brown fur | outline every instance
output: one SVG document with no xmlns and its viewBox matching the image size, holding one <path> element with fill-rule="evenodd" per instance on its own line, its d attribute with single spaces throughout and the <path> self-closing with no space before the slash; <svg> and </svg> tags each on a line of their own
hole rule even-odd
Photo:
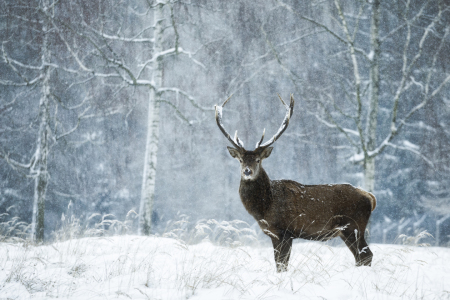
<svg viewBox="0 0 450 300">
<path fill-rule="evenodd" d="M 369 198 L 370 198 L 371 204 L 372 210 L 371 208 L 372 212 L 376 207 L 376 203 L 377 203 L 375 196 L 371 193 L 364 190 L 358 187 L 357 189 L 358 189 L 360 193 L 361 193 Z"/>
<path fill-rule="evenodd" d="M 239 192 L 241 200 L 245 208 L 257 221 L 262 231 L 272 239 L 277 267 L 277 271 L 285 271 L 288 264 L 293 238 L 299 238 L 325 241 L 338 236 L 342 238 L 354 256 L 357 265 L 370 265 L 373 255 L 364 238 L 365 230 L 372 211 L 376 205 L 375 195 L 349 184 L 305 185 L 291 180 L 271 180 L 263 168 L 260 161 L 256 162 L 263 154 L 242 150 L 236 153 L 229 149 L 233 156 L 241 161 L 241 170 L 252 169 L 255 176 L 252 181 L 245 178 L 242 172 Z"/>
</svg>

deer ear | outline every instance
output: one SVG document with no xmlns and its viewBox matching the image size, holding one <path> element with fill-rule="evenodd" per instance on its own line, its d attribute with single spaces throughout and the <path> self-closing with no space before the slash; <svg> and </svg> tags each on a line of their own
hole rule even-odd
<svg viewBox="0 0 450 300">
<path fill-rule="evenodd" d="M 227 146 L 227 148 L 230 154 L 233 158 L 239 159 L 240 157 L 240 152 L 236 149 L 232 147 Z"/>
<path fill-rule="evenodd" d="M 268 158 L 270 155 L 273 149 L 273 147 L 268 147 L 266 148 L 261 152 L 260 157 L 262 159 Z"/>
</svg>

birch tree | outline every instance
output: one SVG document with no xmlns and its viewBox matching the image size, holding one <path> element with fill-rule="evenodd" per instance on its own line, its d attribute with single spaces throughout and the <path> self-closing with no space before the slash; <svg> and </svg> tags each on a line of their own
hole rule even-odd
<svg viewBox="0 0 450 300">
<path fill-rule="evenodd" d="M 328 1 L 316 5 L 322 9 L 333 12 L 331 16 L 324 16 L 325 21 L 307 15 L 294 9 L 284 2 L 278 1 L 280 5 L 300 19 L 314 25 L 330 38 L 338 42 L 338 46 L 331 51 L 333 69 L 328 69 L 328 74 L 332 75 L 334 83 L 327 86 L 312 88 L 320 113 L 313 113 L 317 120 L 326 126 L 338 130 L 355 150 L 349 159 L 352 163 L 361 163 L 364 171 L 364 188 L 372 193 L 375 189 L 376 159 L 389 148 L 411 151 L 421 157 L 428 163 L 432 163 L 410 143 L 400 137 L 408 123 L 431 101 L 443 92 L 450 80 L 450 74 L 440 69 L 437 60 L 444 46 L 449 43 L 448 36 L 450 28 L 448 24 L 449 6 L 439 1 L 427 1 L 418 5 L 409 1 L 391 5 L 378 0 L 357 2 L 352 5 L 344 5 L 342 1 L 332 0 L 332 9 L 328 8 Z M 379 23 L 382 17 L 386 23 Z"/>
<path fill-rule="evenodd" d="M 148 108 L 147 117 L 147 129 L 142 180 L 141 195 L 139 209 L 139 234 L 150 235 L 157 169 L 157 157 L 159 141 L 160 113 L 161 102 L 173 108 L 176 117 L 185 121 L 189 126 L 190 122 L 172 99 L 184 99 L 200 110 L 213 110 L 204 107 L 187 91 L 178 86 L 166 85 L 163 79 L 165 64 L 171 59 L 186 59 L 191 61 L 194 67 L 202 69 L 206 67 L 195 59 L 196 51 L 188 51 L 181 46 L 181 40 L 175 14 L 176 1 L 158 0 L 153 2 L 143 1 L 137 1 L 119 5 L 120 9 L 111 2 L 106 12 L 102 12 L 110 19 L 100 18 L 94 21 L 82 19 L 78 27 L 73 24 L 62 24 L 87 41 L 92 48 L 94 53 L 103 60 L 104 64 L 93 67 L 81 63 L 86 69 L 95 72 L 95 76 L 107 79 L 110 85 L 117 84 L 123 87 L 144 89 L 148 93 L 147 104 Z M 128 19 L 133 19 L 134 23 L 128 23 Z M 166 79 L 169 84 L 171 79 Z"/>
<path fill-rule="evenodd" d="M 150 235 L 155 191 L 157 158 L 159 139 L 160 107 L 163 93 L 175 93 L 178 98 L 179 94 L 188 100 L 196 107 L 203 110 L 208 110 L 207 108 L 201 107 L 191 95 L 177 87 L 165 87 L 163 84 L 163 58 L 179 54 L 185 55 L 192 59 L 192 62 L 203 67 L 200 63 L 193 58 L 193 53 L 185 50 L 179 46 L 179 38 L 176 25 L 173 14 L 173 9 L 170 2 L 157 1 L 153 10 L 154 29 L 153 36 L 153 54 L 150 60 L 143 64 L 150 63 L 152 71 L 151 78 L 152 86 L 149 92 L 148 107 L 147 133 L 145 151 L 142 186 L 139 213 L 139 233 L 145 235 Z M 168 22 L 171 22 L 175 40 L 172 48 L 164 48 L 164 40 L 165 36 L 164 29 Z M 171 15 L 164 15 L 169 7 Z M 176 107 L 174 107 L 179 115 L 181 114 Z"/>
<path fill-rule="evenodd" d="M 26 107 L 34 104 L 32 100 L 37 99 L 38 106 L 36 122 L 37 126 L 35 141 L 33 145 L 34 150 L 30 157 L 21 149 L 17 149 L 14 144 L 8 143 L 7 148 L 0 147 L 0 157 L 8 163 L 12 168 L 16 169 L 34 180 L 34 192 L 31 231 L 32 240 L 36 242 L 42 242 L 44 238 L 45 208 L 46 195 L 49 181 L 48 159 L 52 144 L 76 130 L 81 119 L 86 117 L 89 107 L 84 100 L 73 107 L 66 106 L 57 94 L 55 84 L 59 84 L 54 77 L 55 70 L 62 72 L 77 74 L 77 70 L 72 70 L 68 67 L 60 64 L 61 60 L 57 59 L 51 49 L 57 49 L 57 37 L 54 33 L 53 18 L 55 17 L 56 3 L 50 0 L 44 0 L 34 6 L 27 2 L 3 3 L 2 10 L 8 19 L 5 23 L 2 32 L 2 75 L 0 79 L 0 84 L 6 92 L 4 95 L 14 95 L 11 100 L 7 98 L 1 99 L 6 102 L 0 110 L 2 112 L 13 112 L 23 109 L 19 102 Z M 67 124 L 58 123 L 58 106 L 68 110 L 76 111 L 78 121 L 69 129 L 65 130 Z M 18 127 L 3 125 L 5 129 L 2 133 L 26 132 L 28 125 Z M 50 116 L 51 111 L 54 117 Z M 22 138 L 26 138 L 25 133 Z"/>
</svg>

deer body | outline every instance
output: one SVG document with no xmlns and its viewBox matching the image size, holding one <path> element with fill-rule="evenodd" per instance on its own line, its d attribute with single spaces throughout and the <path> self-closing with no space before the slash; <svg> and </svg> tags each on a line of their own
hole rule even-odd
<svg viewBox="0 0 450 300">
<path fill-rule="evenodd" d="M 370 199 L 360 193 L 358 189 L 348 184 L 324 185 L 305 185 L 289 180 L 273 180 L 265 183 L 260 189 L 268 191 L 262 195 L 256 185 L 241 180 L 240 191 L 240 196 L 245 208 L 257 221 L 262 230 L 267 230 L 277 236 L 288 233 L 295 238 L 328 240 L 339 235 L 338 229 L 346 227 L 349 218 L 356 220 L 368 219 L 367 214 L 371 212 L 371 204 Z M 352 213 L 348 212 L 348 207 L 353 207 Z"/>
<path fill-rule="evenodd" d="M 278 272 L 287 270 L 292 244 L 292 239 L 297 238 L 316 240 L 327 240 L 338 236 L 342 238 L 354 256 L 357 266 L 364 265 L 370 266 L 373 255 L 364 238 L 365 230 L 372 211 L 376 205 L 376 200 L 374 195 L 349 184 L 306 185 L 290 180 L 271 180 L 262 166 L 262 160 L 269 157 L 273 148 L 268 146 L 274 143 L 287 127 L 293 108 L 294 102 L 292 96 L 290 106 L 285 105 L 287 112 L 284 122 L 276 135 L 269 141 L 261 146 L 264 135 L 254 151 L 245 150 L 242 143 L 236 135 L 232 140 L 221 124 L 221 110 L 216 110 L 216 119 L 219 127 L 235 147 L 228 147 L 231 156 L 239 160 L 241 167 L 241 177 L 239 193 L 242 202 L 246 210 L 253 216 L 264 233 L 270 237 L 273 243 L 275 260 Z"/>
</svg>

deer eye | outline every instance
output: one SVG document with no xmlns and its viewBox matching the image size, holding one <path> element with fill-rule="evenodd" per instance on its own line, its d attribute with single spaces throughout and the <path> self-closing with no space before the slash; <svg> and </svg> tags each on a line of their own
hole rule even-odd
<svg viewBox="0 0 450 300">
<path fill-rule="evenodd" d="M 241 162 L 239 163 L 243 163 L 243 160 L 242 159 L 238 160 Z"/>
<path fill-rule="evenodd" d="M 256 159 L 256 162 L 259 163 L 260 161 L 260 159 Z"/>
</svg>

